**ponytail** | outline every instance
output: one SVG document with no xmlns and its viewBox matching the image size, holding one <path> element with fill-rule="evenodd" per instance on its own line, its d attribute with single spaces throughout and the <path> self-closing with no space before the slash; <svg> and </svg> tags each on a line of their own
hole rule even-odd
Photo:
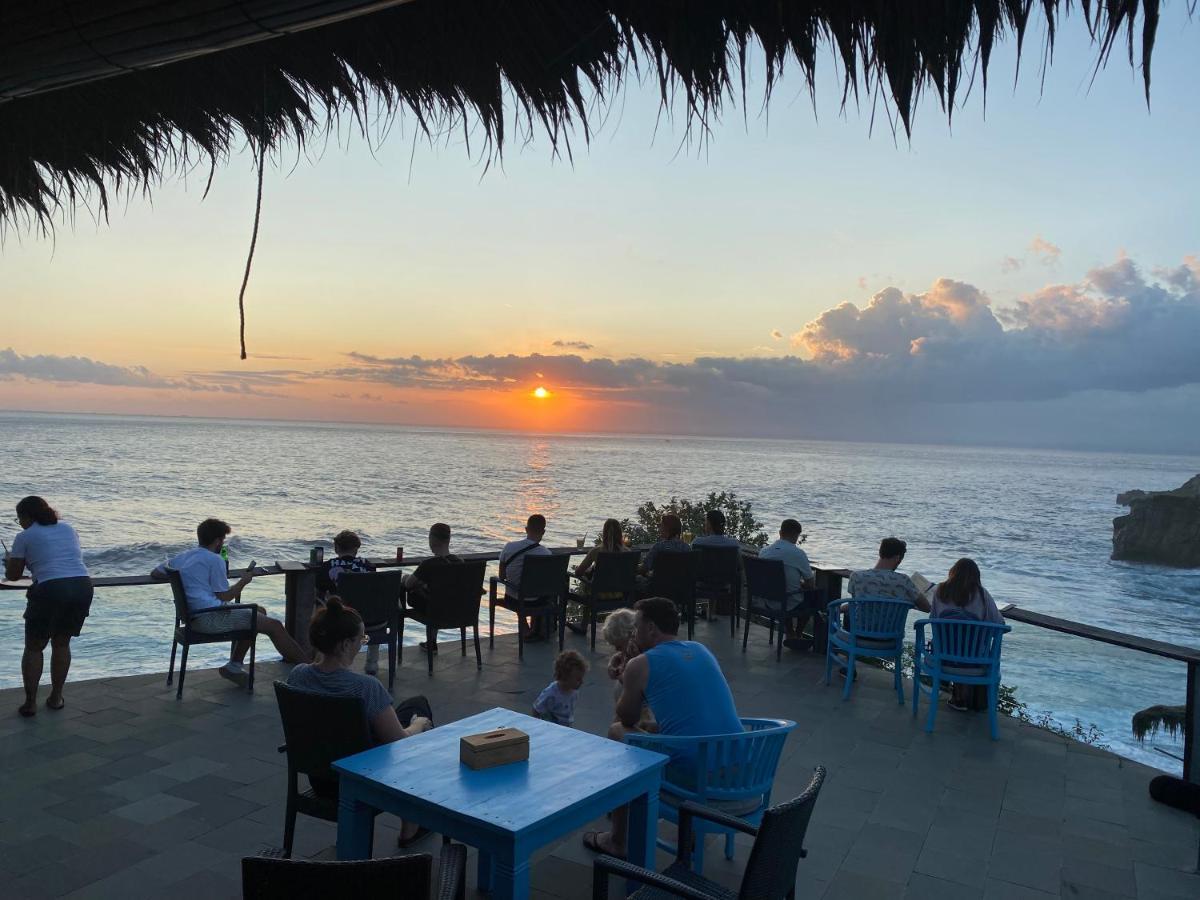
<svg viewBox="0 0 1200 900">
<path fill-rule="evenodd" d="M 50 507 L 46 500 L 38 496 L 30 495 L 19 501 L 16 507 L 16 512 L 19 517 L 28 518 L 37 524 L 47 526 L 57 524 L 59 519 L 55 510 Z"/>
<path fill-rule="evenodd" d="M 363 621 L 359 613 L 349 606 L 344 605 L 340 597 L 331 594 L 326 600 L 326 606 L 315 613 L 310 624 L 309 633 L 310 644 L 322 653 L 327 654 L 334 652 L 339 644 L 356 636 L 363 625 Z"/>
</svg>

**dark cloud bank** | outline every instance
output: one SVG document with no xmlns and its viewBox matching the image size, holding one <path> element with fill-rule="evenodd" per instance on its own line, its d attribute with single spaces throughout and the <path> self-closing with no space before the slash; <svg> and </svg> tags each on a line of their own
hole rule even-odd
<svg viewBox="0 0 1200 900">
<path fill-rule="evenodd" d="M 315 377 L 379 385 L 444 390 L 511 387 L 537 383 L 611 401 L 618 411 L 607 424 L 611 429 L 746 436 L 978 443 L 1200 453 L 1200 259 L 1189 257 L 1179 266 L 1146 274 L 1127 258 L 1093 270 L 1079 283 L 1050 285 L 1004 309 L 996 309 L 978 287 L 941 278 L 924 293 L 908 294 L 891 287 L 876 293 L 864 307 L 847 302 L 828 310 L 790 337 L 798 355 L 775 357 L 700 357 L 688 363 L 662 363 L 641 358 L 611 359 L 568 354 L 494 355 L 436 359 L 347 353 L 345 364 L 319 373 L 270 372 L 270 384 Z M 0 377 L 17 374 L 32 378 L 157 387 L 155 376 L 142 369 L 123 369 L 79 358 L 26 357 L 0 352 Z M 235 382 L 233 372 L 189 376 L 189 389 L 261 389 L 265 383 Z"/>
</svg>

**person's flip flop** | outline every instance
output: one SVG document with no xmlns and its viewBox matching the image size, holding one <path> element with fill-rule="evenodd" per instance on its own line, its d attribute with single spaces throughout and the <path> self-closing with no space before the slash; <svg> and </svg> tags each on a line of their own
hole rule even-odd
<svg viewBox="0 0 1200 900">
<path fill-rule="evenodd" d="M 49 709 L 55 711 L 62 710 L 65 706 L 65 699 L 61 698 L 58 705 L 53 705 L 50 699 L 48 698 L 45 705 Z"/>
<path fill-rule="evenodd" d="M 606 850 L 599 842 L 599 832 L 590 831 L 583 834 L 583 844 L 587 850 L 597 853 L 612 856 L 616 858 L 624 860 L 626 856 Z"/>
<path fill-rule="evenodd" d="M 21 717 L 29 718 L 36 715 L 36 704 L 26 703 L 18 707 L 18 712 Z"/>
</svg>

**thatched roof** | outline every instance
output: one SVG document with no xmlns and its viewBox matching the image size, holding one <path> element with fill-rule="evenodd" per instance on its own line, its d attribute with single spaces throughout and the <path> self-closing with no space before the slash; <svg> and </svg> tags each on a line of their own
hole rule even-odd
<svg viewBox="0 0 1200 900">
<path fill-rule="evenodd" d="M 703 129 L 743 88 L 748 54 L 760 54 L 767 93 L 787 67 L 813 88 L 818 57 L 828 45 L 842 63 L 845 98 L 880 95 L 907 131 L 920 93 L 931 88 L 949 115 L 977 73 L 985 89 L 990 54 L 998 40 L 1022 41 L 1033 18 L 1045 21 L 1050 47 L 1062 25 L 1088 29 L 1102 65 L 1115 46 L 1127 46 L 1131 66 L 1139 45 L 1147 91 L 1159 0 L 1082 0 L 1068 24 L 1069 0 L 478 0 L 6 0 L 0 4 L 0 229 L 14 224 L 44 229 L 85 201 L 102 214 L 114 189 L 151 189 L 161 180 L 197 165 L 211 170 L 242 142 L 300 146 L 347 115 L 362 129 L 402 112 L 430 132 L 465 126 L 483 142 L 474 148 L 487 155 L 501 152 L 511 119 L 542 128 L 556 151 L 569 153 L 568 134 L 588 138 L 588 124 L 629 75 L 658 82 L 665 104 L 683 97 L 689 126 Z"/>
</svg>

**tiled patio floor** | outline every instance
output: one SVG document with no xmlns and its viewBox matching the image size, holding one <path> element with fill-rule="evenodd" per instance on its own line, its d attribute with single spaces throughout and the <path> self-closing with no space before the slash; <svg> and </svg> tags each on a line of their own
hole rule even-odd
<svg viewBox="0 0 1200 900">
<path fill-rule="evenodd" d="M 721 659 L 742 714 L 790 717 L 800 723 L 785 748 L 773 796 L 782 800 L 798 794 L 816 763 L 831 770 L 808 836 L 809 857 L 799 866 L 798 898 L 1021 898 L 1200 897 L 1200 878 L 1195 873 L 1198 819 L 1151 802 L 1146 789 L 1152 769 L 1011 721 L 1004 721 L 1000 742 L 989 741 L 983 716 L 941 712 L 936 733 L 925 735 L 879 672 L 865 672 L 849 703 L 842 703 L 839 689 L 820 684 L 821 660 L 789 651 L 777 665 L 761 631 L 752 631 L 751 650 L 743 656 L 722 620 L 697 632 Z M 261 665 L 259 687 L 253 698 L 207 671 L 191 671 L 182 703 L 159 675 L 112 678 L 68 685 L 66 710 L 17 719 L 18 691 L 0 691 L 0 897 L 237 897 L 240 858 L 281 843 L 285 778 L 279 723 L 270 681 L 281 669 L 276 665 Z M 524 665 L 517 662 L 515 640 L 507 637 L 487 652 L 482 672 L 444 643 L 431 680 L 418 653 L 410 650 L 396 683 L 396 697 L 426 693 L 440 722 L 499 706 L 525 711 L 550 677 L 552 648 L 531 644 Z M 590 895 L 590 855 L 575 836 L 541 854 L 533 868 L 534 897 L 584 898 Z M 603 734 L 611 715 L 613 694 L 598 653 L 579 702 L 578 727 Z M 297 856 L 332 857 L 336 827 L 301 816 L 297 830 Z M 735 886 L 749 845 L 741 842 L 736 860 L 727 864 L 715 843 L 706 857 L 706 875 Z M 376 828 L 376 855 L 393 853 L 397 822 L 385 815 Z M 438 840 L 431 836 L 423 848 L 437 854 Z M 588 655 L 582 637 L 568 642 Z"/>
</svg>

